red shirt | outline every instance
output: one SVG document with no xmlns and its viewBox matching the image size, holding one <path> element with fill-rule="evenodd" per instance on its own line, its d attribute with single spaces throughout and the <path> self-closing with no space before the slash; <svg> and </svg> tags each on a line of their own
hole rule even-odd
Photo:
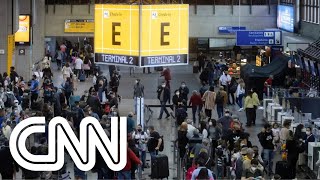
<svg viewBox="0 0 320 180">
<path fill-rule="evenodd" d="M 130 171 L 132 166 L 132 163 L 139 164 L 140 164 L 140 160 L 134 153 L 130 148 L 128 148 L 127 155 L 127 163 L 123 170 L 121 171 Z"/>
<path fill-rule="evenodd" d="M 192 105 L 193 107 L 198 106 L 203 104 L 202 100 L 200 95 L 192 95 L 189 102 L 189 105 Z"/>
<path fill-rule="evenodd" d="M 162 77 L 163 75 L 166 81 L 172 80 L 171 79 L 171 74 L 170 69 L 167 68 L 164 70 L 163 71 L 161 74 Z"/>
<path fill-rule="evenodd" d="M 272 81 L 274 81 L 270 78 L 268 78 L 265 82 L 264 90 L 266 93 L 267 90 L 267 88 L 266 83 L 268 86 L 272 86 Z"/>
</svg>

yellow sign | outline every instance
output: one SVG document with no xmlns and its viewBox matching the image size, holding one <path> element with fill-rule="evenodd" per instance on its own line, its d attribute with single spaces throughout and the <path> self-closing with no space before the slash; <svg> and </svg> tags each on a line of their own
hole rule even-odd
<svg viewBox="0 0 320 180">
<path fill-rule="evenodd" d="M 30 42 L 30 16 L 28 15 L 20 15 L 19 18 L 19 29 L 15 34 L 15 42 L 17 42 L 21 44 L 28 43 Z"/>
<path fill-rule="evenodd" d="M 69 20 L 65 20 L 65 28 L 64 28 L 66 33 L 94 33 L 94 20 L 73 20 L 67 19 Z"/>
<path fill-rule="evenodd" d="M 189 25 L 188 27 L 189 19 L 189 9 L 188 5 L 184 4 L 182 5 L 155 5 L 143 6 L 142 11 L 142 18 L 143 16 L 142 24 L 143 28 L 142 32 L 142 45 L 141 56 L 146 57 L 144 56 L 150 57 L 148 62 L 147 58 L 142 58 L 141 66 L 149 66 L 162 64 L 166 62 L 165 64 L 178 64 L 187 63 L 188 48 L 189 34 Z M 177 55 L 179 56 L 172 56 Z"/>
<path fill-rule="evenodd" d="M 7 72 L 11 73 L 10 72 L 10 67 L 12 66 L 13 56 L 15 48 L 15 35 L 8 35 L 7 42 L 8 46 L 7 51 Z"/>
<path fill-rule="evenodd" d="M 95 4 L 95 57 L 96 61 L 111 64 L 131 65 L 140 66 L 160 66 L 188 64 L 189 21 L 189 5 L 141 5 L 109 5 Z"/>
<path fill-rule="evenodd" d="M 262 65 L 262 61 L 260 56 L 256 56 L 256 66 L 260 66 L 259 67 Z"/>
<path fill-rule="evenodd" d="M 131 65 L 138 66 L 139 54 L 139 5 L 109 5 L 95 4 L 95 31 L 94 35 L 95 37 L 94 41 L 95 55 L 95 61 L 112 64 Z"/>
</svg>

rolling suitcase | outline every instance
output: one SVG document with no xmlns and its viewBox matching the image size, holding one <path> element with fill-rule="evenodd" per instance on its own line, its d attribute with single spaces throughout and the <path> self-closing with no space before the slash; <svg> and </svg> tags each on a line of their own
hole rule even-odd
<svg viewBox="0 0 320 180">
<path fill-rule="evenodd" d="M 291 177 L 293 172 L 290 168 L 288 162 L 286 161 L 279 161 L 276 163 L 275 174 L 277 174 L 281 176 L 281 179 L 292 179 Z"/>
<path fill-rule="evenodd" d="M 168 180 L 169 174 L 169 169 L 168 156 L 164 155 L 157 155 L 153 161 L 152 160 L 151 173 L 151 178 L 154 179 L 158 179 L 167 178 Z"/>
<path fill-rule="evenodd" d="M 86 76 L 84 72 L 85 71 L 81 71 L 79 75 L 79 78 L 77 78 L 81 81 L 79 82 L 84 82 L 86 80 Z"/>
</svg>

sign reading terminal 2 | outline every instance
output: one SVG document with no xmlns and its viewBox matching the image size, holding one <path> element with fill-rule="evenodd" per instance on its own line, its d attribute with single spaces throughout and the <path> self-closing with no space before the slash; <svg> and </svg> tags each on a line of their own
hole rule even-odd
<svg viewBox="0 0 320 180">
<path fill-rule="evenodd" d="M 120 65 L 137 66 L 146 67 L 188 64 L 188 41 L 189 37 L 188 16 L 189 9 L 188 5 L 142 5 L 140 11 L 138 5 L 107 5 L 97 4 L 95 7 L 95 56 L 96 62 L 100 63 Z"/>
</svg>

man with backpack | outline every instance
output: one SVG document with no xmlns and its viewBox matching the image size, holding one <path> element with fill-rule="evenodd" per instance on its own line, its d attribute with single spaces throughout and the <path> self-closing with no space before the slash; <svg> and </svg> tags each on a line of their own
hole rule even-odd
<svg viewBox="0 0 320 180">
<path fill-rule="evenodd" d="M 223 116 L 224 112 L 224 107 L 226 107 L 227 97 L 227 93 L 228 92 L 224 91 L 224 87 L 222 86 L 220 86 L 219 91 L 217 93 L 216 97 L 215 102 L 217 106 L 217 113 L 219 118 L 221 118 Z"/>
<path fill-rule="evenodd" d="M 204 178 L 200 178 L 199 175 L 202 174 L 201 171 L 207 171 L 207 175 L 208 179 L 212 180 L 214 179 L 214 175 L 212 171 L 211 170 L 206 168 L 205 165 L 207 161 L 207 160 L 203 158 L 199 158 L 196 160 L 196 164 L 197 168 L 193 171 L 192 175 L 191 180 L 202 179 Z"/>
</svg>

